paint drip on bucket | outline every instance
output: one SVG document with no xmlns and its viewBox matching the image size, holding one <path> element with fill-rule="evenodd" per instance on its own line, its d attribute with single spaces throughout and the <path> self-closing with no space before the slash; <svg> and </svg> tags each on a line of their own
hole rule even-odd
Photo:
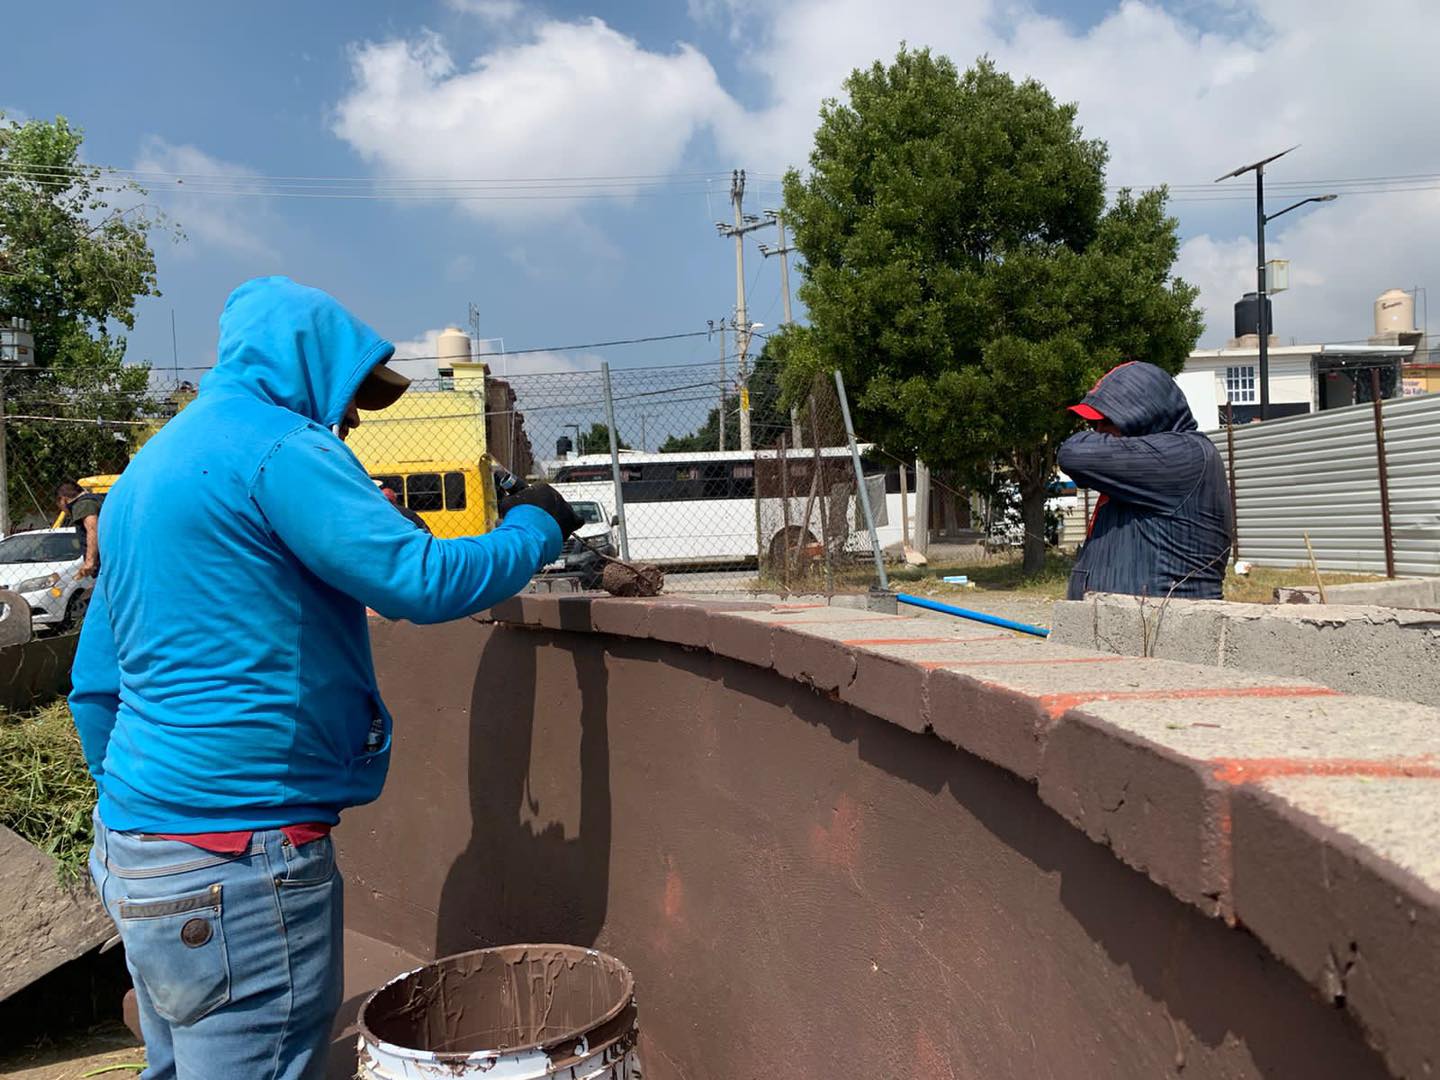
<svg viewBox="0 0 1440 1080">
<path fill-rule="evenodd" d="M 632 974 L 618 959 L 594 950 L 565 945 L 537 944 L 505 946 L 458 954 L 396 977 L 370 996 L 359 1011 L 359 1080 L 432 1080 L 462 1078 L 493 1080 L 642 1080 L 637 1050 L 638 1026 Z"/>
</svg>

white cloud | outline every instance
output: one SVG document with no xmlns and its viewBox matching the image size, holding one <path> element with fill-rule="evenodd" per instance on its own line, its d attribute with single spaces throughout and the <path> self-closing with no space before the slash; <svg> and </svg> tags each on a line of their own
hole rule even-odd
<svg viewBox="0 0 1440 1080">
<path fill-rule="evenodd" d="M 276 263 L 280 255 L 264 236 L 274 217 L 264 198 L 237 192 L 258 175 L 247 167 L 213 157 L 193 145 L 176 145 L 154 135 L 146 137 L 133 167 L 145 176 L 143 185 L 193 242 L 261 263 Z M 199 252 L 181 245 L 178 252 L 194 256 Z M 194 193 L 187 193 L 185 184 L 190 183 Z"/>
<path fill-rule="evenodd" d="M 708 60 L 689 45 L 680 45 L 671 53 L 650 52 L 597 19 L 578 22 L 545 21 L 537 26 L 528 40 L 495 48 L 462 70 L 438 35 L 428 32 L 412 40 L 365 44 L 352 50 L 353 87 L 336 108 L 334 131 L 381 172 L 392 177 L 517 180 L 557 177 L 628 177 L 668 173 L 677 167 L 693 135 L 731 107 Z M 461 201 L 471 214 L 502 223 L 568 216 L 577 204 L 561 190 L 542 200 L 512 198 L 528 189 L 513 186 L 488 193 L 502 198 Z M 587 188 L 623 198 L 634 197 L 641 184 L 606 181 Z"/>
<path fill-rule="evenodd" d="M 1278 223 L 1267 230 L 1267 258 L 1291 259 L 1290 290 L 1273 297 L 1274 333 L 1284 342 L 1362 342 L 1374 332 L 1372 301 L 1387 288 L 1411 288 L 1436 279 L 1437 259 L 1433 238 L 1440 223 L 1440 190 L 1347 198 L 1296 219 L 1281 229 Z M 1178 273 L 1200 288 L 1210 321 L 1204 344 L 1220 345 L 1231 336 L 1233 303 L 1242 293 L 1255 290 L 1255 248 L 1252 236 L 1218 240 L 1206 234 L 1187 240 L 1179 258 Z"/>
<path fill-rule="evenodd" d="M 756 113 L 721 115 L 722 143 L 755 171 L 806 163 L 821 98 L 841 95 L 841 82 L 853 68 L 893 57 L 901 40 L 949 55 L 962 68 L 984 53 L 1015 75 L 1038 77 L 1061 101 L 1076 101 L 1086 133 L 1109 142 L 1113 184 L 1206 183 L 1230 168 L 1299 142 L 1302 148 L 1270 169 L 1271 207 L 1285 205 L 1275 185 L 1283 181 L 1436 172 L 1433 147 L 1416 133 L 1431 127 L 1429 103 L 1440 97 L 1440 66 L 1414 63 L 1414 42 L 1440 37 L 1440 6 L 1429 0 L 1386 0 L 1377 7 L 1340 0 L 1212 0 L 1169 10 L 1155 3 L 1123 0 L 1083 33 L 1008 0 L 793 0 L 762 9 L 751 0 L 694 0 L 691 13 L 710 20 L 727 11 L 753 40 L 742 63 L 766 87 L 767 104 Z M 1383 288 L 1435 279 L 1440 249 L 1419 240 L 1440 235 L 1440 204 L 1428 193 L 1355 197 L 1274 224 L 1266 235 L 1275 257 L 1292 257 L 1292 291 L 1275 300 L 1276 329 L 1285 337 L 1355 339 L 1370 333 L 1369 303 Z M 1202 288 L 1209 318 L 1208 340 L 1230 336 L 1232 302 L 1253 285 L 1253 229 L 1246 223 L 1233 232 L 1190 234 L 1180 265 Z M 1235 194 L 1237 203 L 1176 202 L 1181 218 L 1204 210 L 1233 209 L 1241 222 L 1254 184 L 1246 178 L 1203 194 Z M 1404 26 L 1404 34 L 1376 34 L 1376 26 Z"/>
<path fill-rule="evenodd" d="M 489 22 L 500 23 L 512 21 L 524 13 L 524 6 L 521 0 L 446 0 L 446 6 L 453 10 L 461 13 L 475 15 Z"/>
<path fill-rule="evenodd" d="M 821 100 L 839 95 L 851 69 L 892 58 L 901 41 L 949 55 L 962 69 L 984 53 L 1015 75 L 1038 77 L 1060 100 L 1079 102 L 1082 126 L 1110 145 L 1112 184 L 1206 184 L 1174 204 L 1188 235 L 1180 268 L 1202 287 L 1210 321 L 1207 341 L 1228 336 L 1235 293 L 1247 289 L 1254 242 L 1245 202 L 1254 187 L 1245 179 L 1210 188 L 1215 175 L 1294 143 L 1303 145 L 1268 174 L 1277 207 L 1286 182 L 1435 172 L 1429 103 L 1440 97 L 1440 66 L 1415 61 L 1414 42 L 1440 39 L 1440 5 L 1430 0 L 1180 0 L 1168 6 L 1145 0 L 1121 0 L 1084 30 L 1039 13 L 1018 0 L 686 0 L 696 22 L 729 27 L 751 107 L 744 108 L 720 86 L 711 62 L 688 44 L 653 52 L 596 19 L 569 23 L 537 15 L 467 66 L 433 33 L 353 49 L 353 86 L 337 107 L 334 131 L 387 177 L 494 178 L 633 175 L 677 172 L 697 135 L 710 134 L 722 159 L 748 168 L 756 202 L 773 197 L 772 173 L 807 161 Z M 1276 301 L 1277 326 L 1285 337 L 1365 337 L 1371 297 L 1393 284 L 1427 284 L 1440 262 L 1417 238 L 1440 235 L 1440 208 L 1426 191 L 1404 195 L 1357 196 L 1275 223 L 1269 235 L 1276 254 L 1294 259 L 1292 291 Z M 485 220 L 522 225 L 559 217 L 574 225 L 577 202 L 560 200 L 464 202 L 466 209 Z M 464 8 L 491 7 L 487 0 L 451 0 Z M 620 183 L 612 190 L 628 198 L 639 186 Z"/>
</svg>

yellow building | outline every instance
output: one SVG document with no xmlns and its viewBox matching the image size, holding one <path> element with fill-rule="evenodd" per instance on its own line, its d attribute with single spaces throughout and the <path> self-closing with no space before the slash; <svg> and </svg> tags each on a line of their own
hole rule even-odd
<svg viewBox="0 0 1440 1080">
<path fill-rule="evenodd" d="M 487 447 L 485 365 L 477 363 L 454 363 L 452 379 L 442 380 L 442 390 L 409 389 L 393 406 L 379 412 L 361 414 L 361 425 L 350 434 L 347 443 L 371 476 L 384 481 L 402 503 L 421 515 L 436 536 L 449 537 L 480 534 L 491 530 L 497 518 L 496 500 Z"/>
</svg>

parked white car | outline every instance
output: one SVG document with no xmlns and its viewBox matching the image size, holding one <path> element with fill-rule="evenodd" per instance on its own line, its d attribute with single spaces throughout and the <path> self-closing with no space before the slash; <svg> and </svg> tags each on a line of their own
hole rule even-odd
<svg viewBox="0 0 1440 1080">
<path fill-rule="evenodd" d="M 587 587 L 598 582 L 603 560 L 597 552 L 614 557 L 617 553 L 615 538 L 613 533 L 614 521 L 607 518 L 603 507 L 598 501 L 576 500 L 569 504 L 583 523 L 575 535 L 565 541 L 561 557 L 545 567 L 544 572 L 564 571 L 581 574 L 586 580 Z"/>
<path fill-rule="evenodd" d="M 94 583 L 94 577 L 78 575 L 84 554 L 83 544 L 73 526 L 20 532 L 0 540 L 0 586 L 20 594 L 29 605 L 35 627 L 69 628 L 80 621 L 89 602 Z"/>
</svg>

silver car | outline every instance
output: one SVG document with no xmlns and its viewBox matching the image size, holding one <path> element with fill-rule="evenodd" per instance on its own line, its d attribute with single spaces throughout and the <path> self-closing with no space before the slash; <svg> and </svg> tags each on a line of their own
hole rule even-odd
<svg viewBox="0 0 1440 1080">
<path fill-rule="evenodd" d="M 94 583 L 94 577 L 78 575 L 84 556 L 83 543 L 73 526 L 20 532 L 0 540 L 0 586 L 20 594 L 30 606 L 33 626 L 66 629 L 79 623 L 89 602 Z"/>
</svg>

